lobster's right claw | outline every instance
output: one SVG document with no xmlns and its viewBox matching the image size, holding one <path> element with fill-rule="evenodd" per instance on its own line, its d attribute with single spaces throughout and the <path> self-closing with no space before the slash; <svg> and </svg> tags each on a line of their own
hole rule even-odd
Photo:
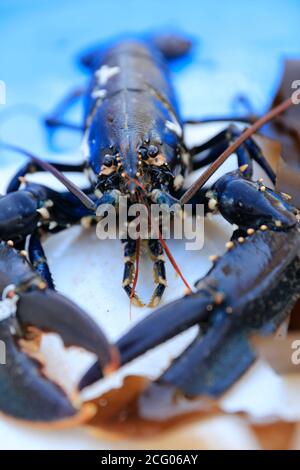
<svg viewBox="0 0 300 470">
<path fill-rule="evenodd" d="M 177 335 L 181 332 L 198 323 L 205 322 L 209 314 L 206 306 L 211 303 L 212 299 L 210 295 L 204 292 L 197 292 L 191 295 L 188 295 L 162 306 L 138 323 L 120 338 L 116 344 L 120 354 L 121 365 L 124 365 L 157 346 Z M 101 368 L 98 363 L 94 363 L 81 379 L 79 383 L 79 389 L 81 390 L 99 380 L 103 377 Z"/>
<path fill-rule="evenodd" d="M 0 321 L 0 344 L 5 345 L 5 363 L 0 365 L 0 410 L 6 414 L 19 419 L 37 422 L 71 425 L 81 422 L 88 418 L 92 411 L 86 404 L 82 407 L 68 396 L 59 385 L 48 379 L 43 372 L 42 363 L 18 347 L 18 337 L 11 334 L 15 324 L 14 316 Z M 46 289 L 34 289 L 19 294 L 16 316 L 17 324 L 26 332 L 25 328 L 31 326 L 41 331 L 58 333 L 66 346 L 79 346 L 95 354 L 102 370 L 106 370 L 117 367 L 117 359 L 114 348 L 111 347 L 103 333 L 96 323 L 79 307 L 68 299 L 54 291 Z"/>
</svg>

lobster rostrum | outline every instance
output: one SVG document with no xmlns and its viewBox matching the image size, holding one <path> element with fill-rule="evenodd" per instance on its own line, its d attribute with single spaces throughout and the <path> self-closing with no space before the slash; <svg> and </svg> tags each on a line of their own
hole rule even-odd
<svg viewBox="0 0 300 470">
<path fill-rule="evenodd" d="M 240 131 L 232 125 L 204 144 L 189 149 L 184 140 L 184 122 L 180 117 L 166 62 L 181 57 L 189 51 L 190 42 L 176 36 L 120 41 L 106 48 L 98 48 L 81 57 L 81 61 L 92 73 L 91 83 L 84 93 L 85 103 L 84 126 L 68 123 L 63 116 L 80 92 L 76 91 L 63 101 L 46 121 L 51 137 L 58 126 L 82 130 L 85 162 L 77 165 L 45 162 L 24 151 L 30 160 L 11 180 L 6 195 L 0 198 L 0 256 L 3 298 L 2 305 L 10 304 L 12 310 L 0 320 L 0 330 L 10 345 L 7 354 L 10 367 L 0 366 L 1 387 L 16 395 L 16 405 L 11 404 L 7 393 L 1 393 L 0 410 L 16 417 L 36 421 L 56 421 L 76 415 L 76 407 L 60 388 L 45 378 L 36 362 L 16 346 L 28 338 L 28 326 L 48 331 L 56 330 L 67 344 L 76 344 L 95 353 L 99 359 L 81 380 L 79 387 L 84 388 L 118 365 L 118 358 L 124 364 L 195 324 L 199 324 L 199 336 L 159 379 L 160 383 L 172 383 L 191 395 L 200 393 L 219 394 L 228 388 L 247 368 L 256 357 L 247 340 L 252 331 L 273 331 L 288 314 L 299 293 L 299 261 L 300 241 L 298 213 L 282 195 L 252 180 L 254 159 L 274 183 L 276 176 L 251 136 L 236 150 L 239 169 L 221 177 L 209 190 L 199 191 L 191 202 L 204 204 L 206 212 L 220 212 L 227 221 L 238 226 L 227 246 L 228 252 L 219 259 L 214 258 L 212 270 L 196 285 L 196 291 L 159 309 L 135 326 L 112 347 L 101 332 L 81 310 L 56 292 L 41 240 L 42 233 L 54 233 L 77 223 L 96 220 L 97 207 L 110 203 L 117 207 L 121 195 L 126 195 L 130 204 L 141 200 L 148 206 L 154 203 L 173 205 L 183 194 L 183 184 L 186 174 L 214 162 L 222 151 L 239 136 Z M 147 241 L 154 264 L 154 278 L 158 282 L 149 305 L 157 306 L 166 287 L 164 252 L 169 253 L 162 237 Z M 124 242 L 125 260 L 123 286 L 130 299 L 141 305 L 135 290 L 134 266 L 139 254 L 139 240 L 125 238 Z M 42 185 L 26 181 L 26 175 L 38 171 L 51 171 L 69 190 L 60 193 Z M 87 172 L 90 184 L 83 190 L 79 189 L 62 173 L 69 172 Z M 32 380 L 26 379 L 29 370 Z M 27 243 L 28 253 L 23 252 Z"/>
</svg>

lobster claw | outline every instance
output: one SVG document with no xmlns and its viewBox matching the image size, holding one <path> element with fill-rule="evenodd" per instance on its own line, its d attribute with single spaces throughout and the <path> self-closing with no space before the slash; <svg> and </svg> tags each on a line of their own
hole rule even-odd
<svg viewBox="0 0 300 470">
<path fill-rule="evenodd" d="M 21 239 L 35 230 L 39 220 L 40 216 L 37 211 L 39 206 L 39 200 L 37 196 L 26 190 L 12 192 L 0 198 L 0 232 L 2 240 L 9 240 L 11 239 L 16 240 Z"/>
<path fill-rule="evenodd" d="M 0 410 L 7 415 L 23 420 L 37 422 L 48 422 L 71 418 L 77 415 L 78 411 L 61 388 L 54 383 L 49 381 L 41 372 L 40 364 L 36 361 L 29 358 L 25 353 L 18 349 L 11 332 L 10 319 L 0 324 L 0 336 L 1 344 L 5 344 L 5 364 L 1 364 L 0 369 Z"/>
<path fill-rule="evenodd" d="M 209 315 L 207 307 L 213 300 L 208 292 L 200 291 L 193 294 L 185 296 L 161 307 L 137 324 L 118 340 L 116 344 L 120 354 L 121 365 L 128 363 L 151 349 L 168 340 L 194 325 L 205 321 Z M 94 363 L 82 378 L 79 383 L 79 389 L 81 390 L 102 378 L 102 371 L 98 363 Z"/>
<path fill-rule="evenodd" d="M 21 294 L 18 306 L 18 319 L 23 326 L 33 326 L 45 332 L 54 332 L 59 334 L 66 346 L 77 346 L 82 348 L 97 355 L 100 366 L 105 369 L 112 361 L 112 350 L 103 332 L 93 320 L 77 305 L 69 299 L 58 293 L 49 289 L 45 290 L 35 290 Z"/>
<path fill-rule="evenodd" d="M 100 365 L 104 370 L 112 366 L 117 366 L 114 350 L 109 344 L 103 333 L 96 323 L 79 307 L 59 293 L 51 290 L 34 288 L 33 290 L 19 293 L 15 318 L 11 316 L 0 321 L 0 344 L 5 345 L 5 363 L 0 365 L 0 410 L 6 414 L 19 419 L 35 422 L 59 423 L 61 425 L 69 425 L 83 421 L 91 411 L 84 404 L 81 409 L 77 402 L 72 401 L 60 386 L 49 380 L 43 372 L 41 363 L 34 357 L 32 357 L 18 347 L 17 337 L 12 334 L 16 321 L 20 328 L 26 332 L 26 327 L 31 326 L 43 331 L 58 333 L 66 346 L 76 345 L 96 354 Z"/>
</svg>

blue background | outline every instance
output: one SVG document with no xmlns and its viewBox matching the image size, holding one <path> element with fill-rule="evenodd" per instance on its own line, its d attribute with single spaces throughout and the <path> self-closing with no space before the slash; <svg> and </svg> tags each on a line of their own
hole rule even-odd
<svg viewBox="0 0 300 470">
<path fill-rule="evenodd" d="M 0 79 L 5 81 L 7 89 L 7 104 L 0 107 L 0 134 L 2 138 L 26 147 L 47 158 L 50 156 L 40 118 L 51 109 L 61 96 L 74 85 L 83 84 L 86 77 L 76 65 L 75 55 L 90 44 L 109 39 L 120 33 L 176 29 L 186 33 L 196 41 L 193 53 L 187 62 L 173 67 L 175 85 L 179 96 L 183 116 L 223 115 L 232 112 L 242 112 L 234 103 L 234 97 L 240 93 L 248 94 L 256 112 L 262 112 L 269 104 L 280 78 L 283 57 L 299 56 L 300 36 L 300 0 L 242 1 L 151 0 L 0 0 Z M 0 165 L 5 165 L 17 156 L 3 154 Z M 79 148 L 75 142 L 73 149 Z"/>
</svg>

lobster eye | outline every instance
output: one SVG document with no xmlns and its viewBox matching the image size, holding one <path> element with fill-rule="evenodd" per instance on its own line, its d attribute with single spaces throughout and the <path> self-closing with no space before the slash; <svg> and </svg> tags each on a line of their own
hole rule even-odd
<svg viewBox="0 0 300 470">
<path fill-rule="evenodd" d="M 113 163 L 113 156 L 112 156 L 108 154 L 104 156 L 103 161 L 103 165 L 105 165 L 107 167 L 111 167 Z"/>
<path fill-rule="evenodd" d="M 150 145 L 148 149 L 148 153 L 147 151 L 148 157 L 149 157 L 153 158 L 157 156 L 159 152 L 159 150 L 157 146 L 155 145 Z"/>
<path fill-rule="evenodd" d="M 142 160 L 146 160 L 148 159 L 147 150 L 145 147 L 140 147 L 139 150 L 139 152 L 141 156 Z"/>
</svg>

